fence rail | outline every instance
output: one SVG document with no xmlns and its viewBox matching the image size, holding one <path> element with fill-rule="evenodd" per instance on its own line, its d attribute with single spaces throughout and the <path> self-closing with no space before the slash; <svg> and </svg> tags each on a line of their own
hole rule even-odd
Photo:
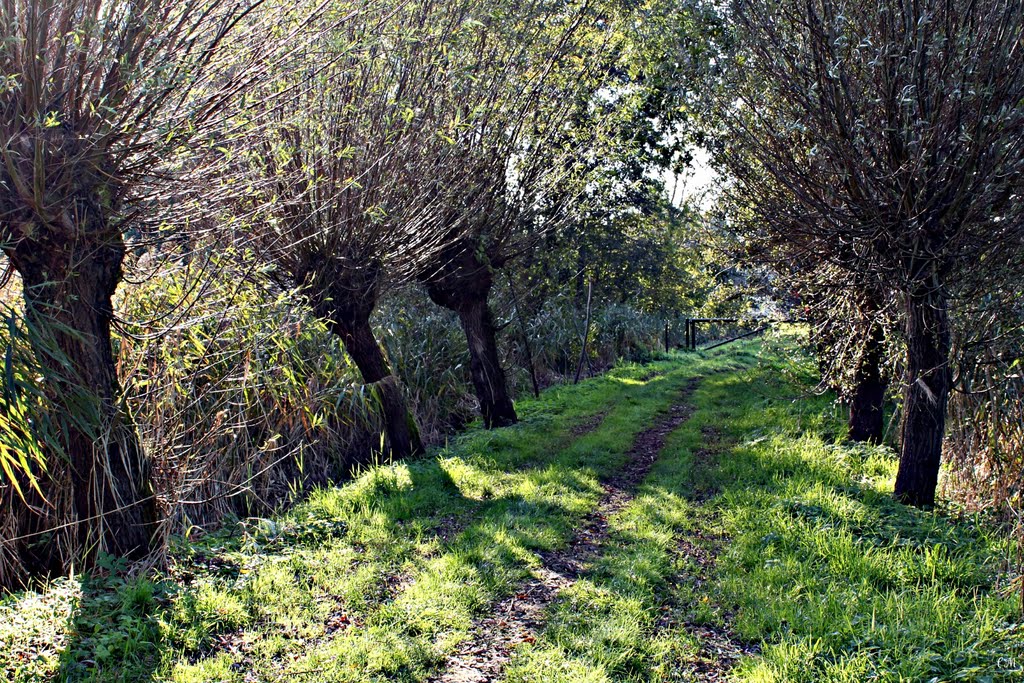
<svg viewBox="0 0 1024 683">
<path fill-rule="evenodd" d="M 698 327 L 703 324 L 732 323 L 740 322 L 740 318 L 685 318 L 684 323 L 684 341 L 680 346 L 687 350 L 695 351 L 698 347 Z M 754 330 L 742 333 L 724 340 L 719 340 L 703 348 L 709 350 L 764 332 L 770 326 L 766 324 Z M 668 348 L 668 331 L 666 325 L 666 348 Z"/>
</svg>

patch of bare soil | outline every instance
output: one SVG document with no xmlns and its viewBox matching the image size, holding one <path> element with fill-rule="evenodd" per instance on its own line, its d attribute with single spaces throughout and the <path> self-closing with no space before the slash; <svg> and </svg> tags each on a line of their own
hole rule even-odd
<svg viewBox="0 0 1024 683">
<path fill-rule="evenodd" d="M 428 680 L 434 683 L 485 683 L 498 679 L 510 659 L 515 646 L 524 642 L 534 642 L 537 633 L 543 625 L 543 613 L 561 591 L 570 586 L 599 552 L 601 545 L 609 535 L 608 518 L 630 502 L 637 487 L 651 469 L 670 434 L 690 416 L 693 409 L 684 402 L 695 388 L 698 380 L 693 380 L 685 389 L 678 403 L 653 427 L 639 434 L 628 454 L 626 465 L 613 477 L 603 484 L 604 493 L 595 509 L 584 518 L 578 530 L 567 545 L 559 550 L 540 554 L 541 566 L 533 571 L 531 578 L 519 586 L 514 594 L 498 603 L 489 613 L 474 623 L 468 638 L 447 660 L 439 673 Z"/>
<path fill-rule="evenodd" d="M 607 415 L 609 411 L 605 410 L 589 417 L 582 422 L 572 427 L 570 433 L 575 437 L 580 437 L 593 431 L 598 428 Z"/>
</svg>

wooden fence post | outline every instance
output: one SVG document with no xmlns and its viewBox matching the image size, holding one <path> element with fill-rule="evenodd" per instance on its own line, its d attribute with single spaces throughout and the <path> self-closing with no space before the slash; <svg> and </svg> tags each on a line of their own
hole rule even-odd
<svg viewBox="0 0 1024 683">
<path fill-rule="evenodd" d="M 581 351 L 574 381 L 574 384 L 578 384 L 581 378 L 584 362 L 587 361 L 587 346 L 589 335 L 591 320 L 591 313 L 592 291 L 593 282 L 591 277 L 588 283 L 586 309 L 586 313 L 584 331 L 581 342 Z"/>
</svg>

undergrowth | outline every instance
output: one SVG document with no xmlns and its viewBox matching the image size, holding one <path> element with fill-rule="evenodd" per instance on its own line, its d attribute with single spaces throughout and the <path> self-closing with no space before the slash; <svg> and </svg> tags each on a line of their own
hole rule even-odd
<svg viewBox="0 0 1024 683">
<path fill-rule="evenodd" d="M 791 359 L 793 345 L 750 343 L 712 352 L 671 357 L 646 366 L 627 365 L 575 387 L 557 387 L 521 405 L 522 425 L 492 432 L 471 431 L 420 461 L 368 468 L 344 486 L 319 490 L 290 512 L 269 518 L 247 518 L 210 534 L 196 528 L 176 540 L 168 572 L 129 578 L 117 562 L 107 562 L 101 576 L 64 578 L 34 592 L 9 595 L 0 605 L 0 662 L 10 680 L 195 681 L 421 681 L 432 675 L 494 602 L 511 594 L 541 561 L 540 553 L 563 547 L 602 494 L 601 481 L 619 470 L 637 434 L 656 422 L 694 376 L 703 378 L 690 397 L 695 412 L 673 435 L 631 502 L 608 520 L 609 533 L 586 572 L 548 607 L 545 628 L 519 645 L 507 673 L 509 681 L 694 681 L 694 662 L 705 656 L 696 626 L 720 629 L 750 653 L 731 673 L 739 681 L 1018 681 L 1024 676 L 1018 584 L 1011 581 L 1012 544 L 987 520 L 943 508 L 925 513 L 899 505 L 889 496 L 896 464 L 890 449 L 848 445 L 831 398 L 807 394 L 815 379 L 804 359 Z M 701 570 L 683 542 L 723 539 L 703 549 L 714 556 Z M 580 429 L 606 413 L 591 432 Z"/>
<path fill-rule="evenodd" d="M 66 680 L 138 680 L 151 677 L 179 681 L 243 680 L 247 670 L 266 680 L 310 675 L 316 680 L 421 680 L 465 634 L 475 613 L 514 586 L 537 560 L 535 552 L 565 543 L 575 523 L 600 496 L 599 478 L 618 469 L 637 432 L 671 402 L 695 368 L 664 360 L 647 366 L 626 365 L 582 385 L 552 388 L 537 401 L 522 403 L 522 425 L 494 432 L 474 431 L 421 461 L 369 468 L 347 485 L 315 492 L 306 502 L 273 519 L 248 519 L 208 535 L 196 530 L 178 542 L 167 574 L 128 580 L 113 565 L 105 577 L 64 579 L 35 594 L 14 595 L 4 601 L 3 615 L 25 615 L 25 605 L 45 604 L 46 635 L 35 637 L 22 628 L 0 631 L 5 666 L 17 680 L 41 680 L 56 673 Z M 598 429 L 581 437 L 572 428 L 602 411 L 610 411 Z"/>
</svg>

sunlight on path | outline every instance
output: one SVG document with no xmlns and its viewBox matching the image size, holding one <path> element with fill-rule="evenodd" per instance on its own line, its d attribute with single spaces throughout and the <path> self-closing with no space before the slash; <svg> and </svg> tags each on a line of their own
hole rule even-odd
<svg viewBox="0 0 1024 683">
<path fill-rule="evenodd" d="M 698 379 L 693 379 L 666 416 L 662 417 L 655 426 L 639 434 L 629 452 L 626 464 L 619 473 L 603 485 L 604 493 L 595 510 L 584 518 L 582 526 L 563 549 L 539 554 L 541 565 L 534 568 L 529 579 L 519 586 L 513 595 L 498 603 L 490 613 L 475 622 L 465 643 L 447 659 L 442 675 L 428 680 L 436 683 L 484 683 L 498 679 L 511 657 L 512 650 L 520 643 L 533 643 L 544 622 L 544 612 L 561 592 L 570 587 L 600 551 L 609 534 L 608 518 L 626 507 L 633 499 L 633 492 L 651 469 L 665 443 L 666 438 L 690 416 L 692 408 L 685 403 L 697 385 Z M 593 428 L 597 426 L 595 422 L 586 426 Z"/>
</svg>

